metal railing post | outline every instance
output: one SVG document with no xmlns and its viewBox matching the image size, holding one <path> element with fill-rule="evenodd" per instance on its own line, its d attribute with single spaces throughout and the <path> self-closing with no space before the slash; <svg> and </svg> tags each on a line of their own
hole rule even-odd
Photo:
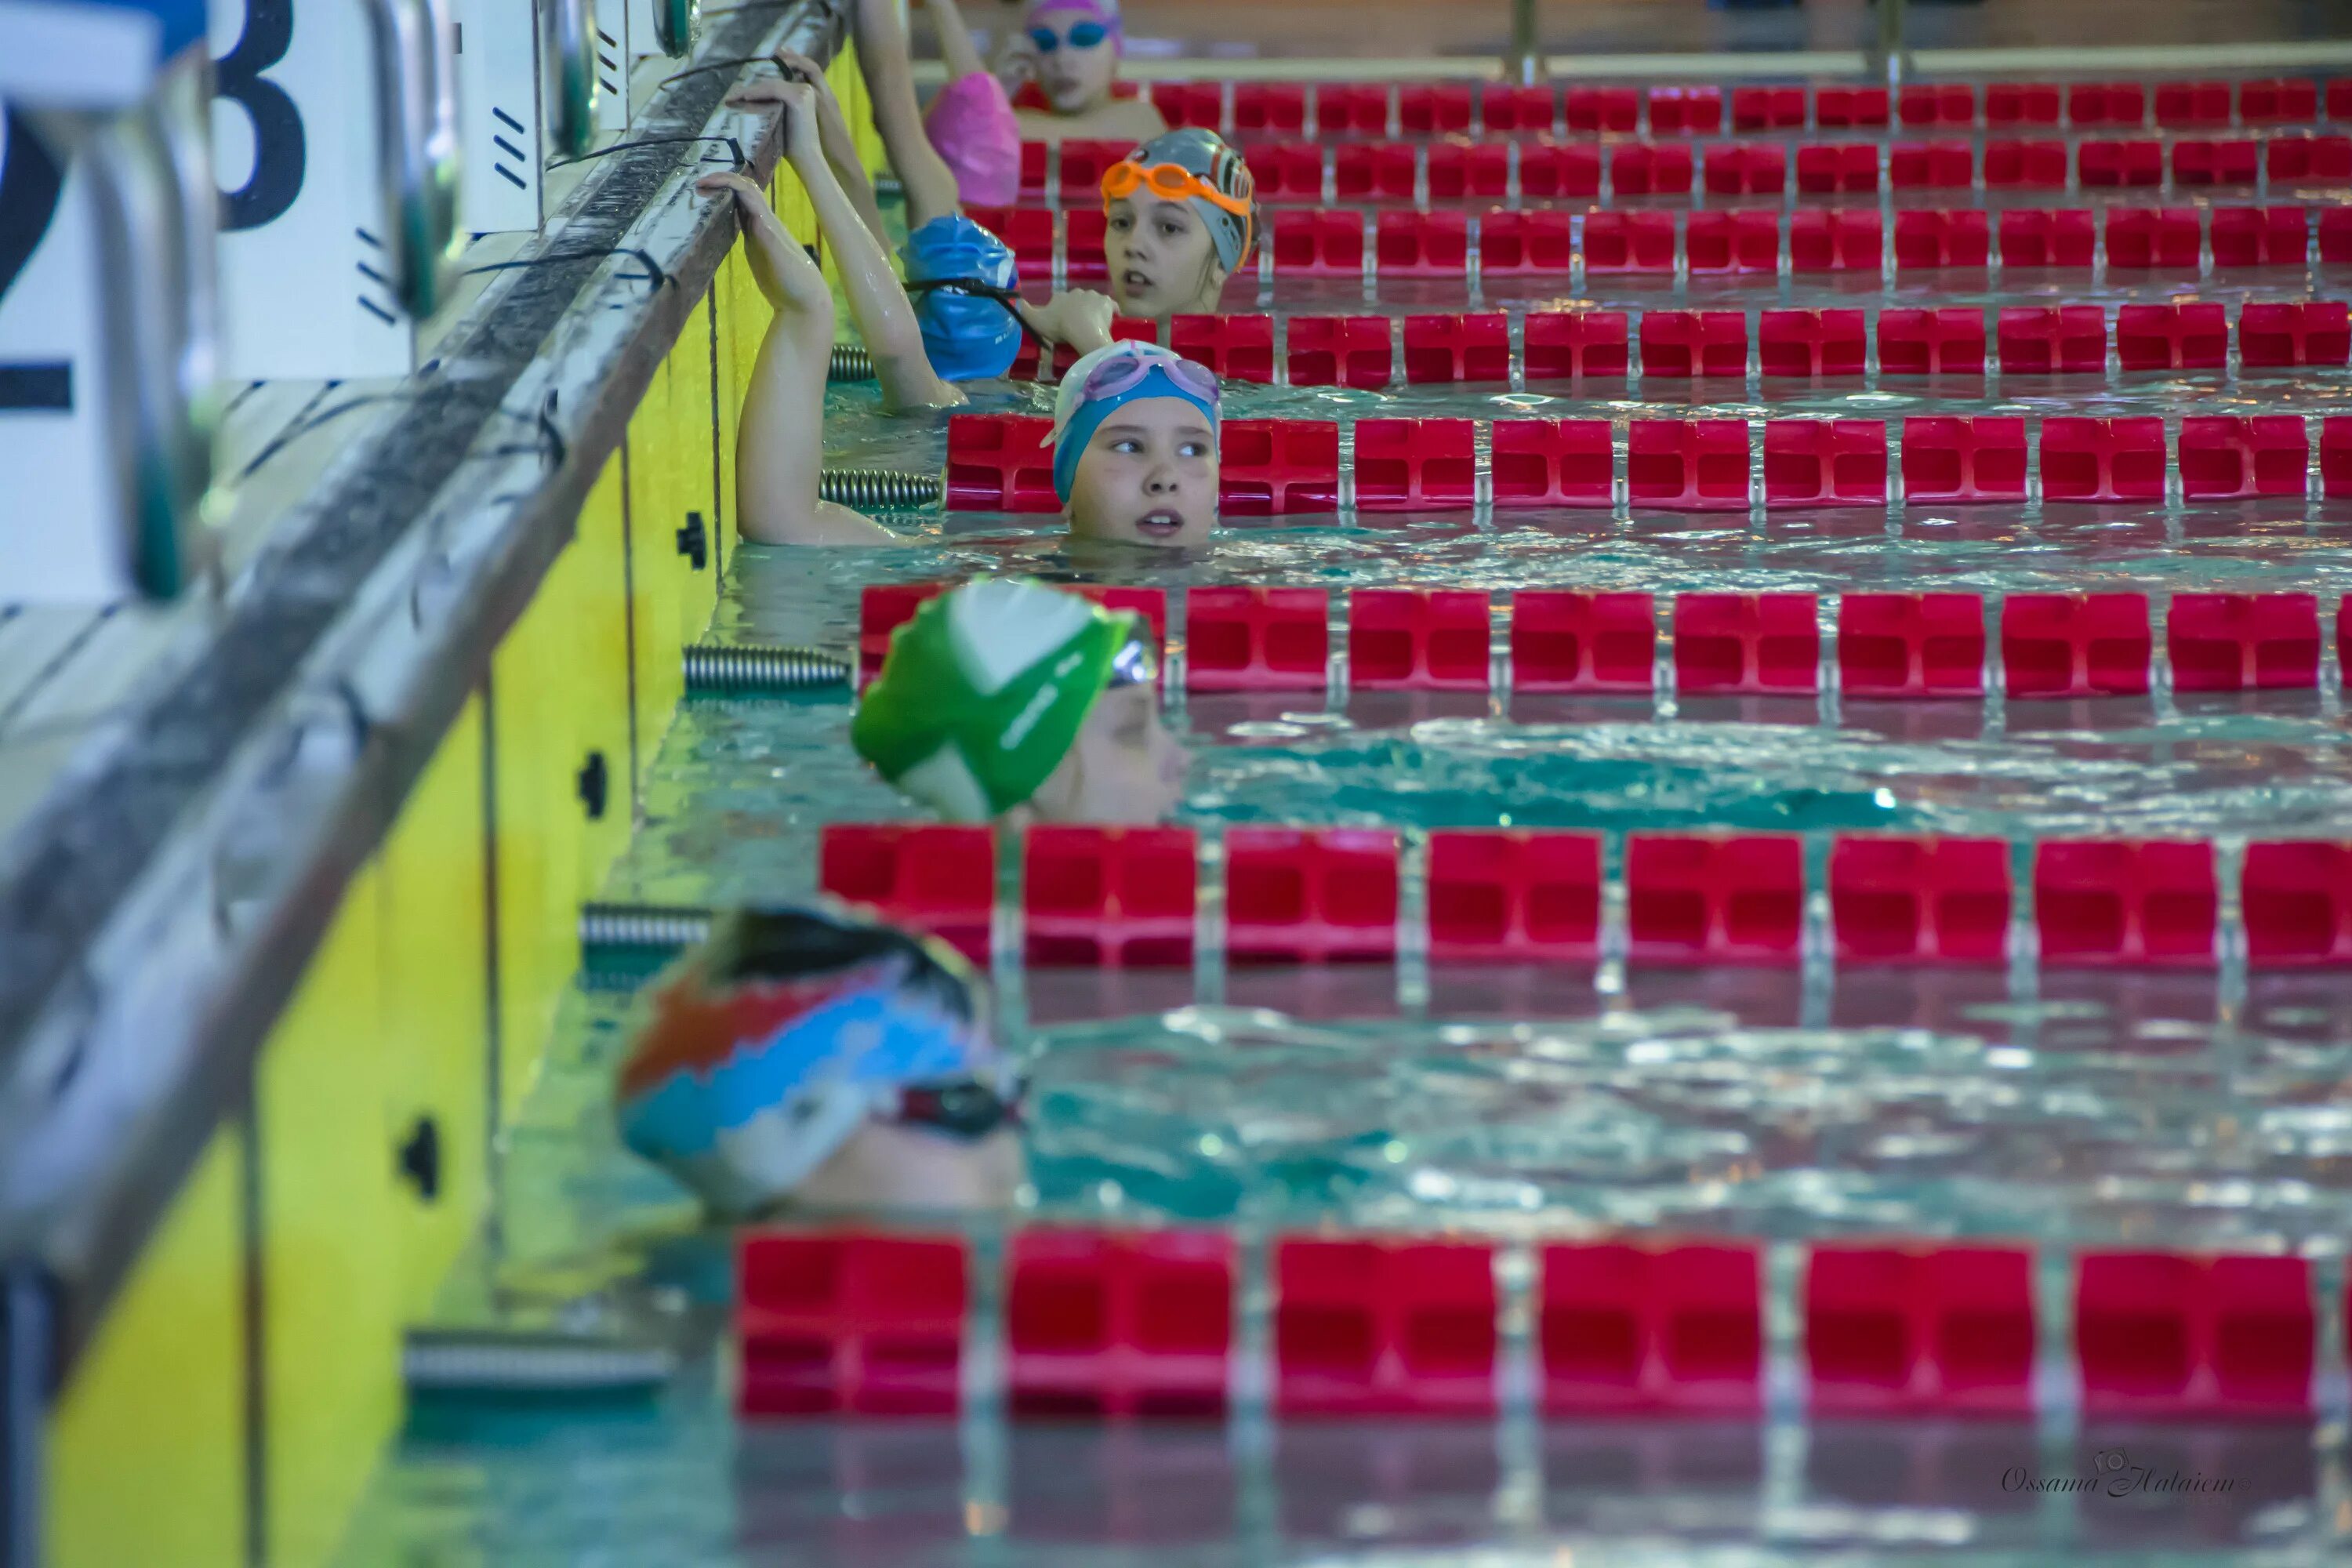
<svg viewBox="0 0 2352 1568">
<path fill-rule="evenodd" d="M 1906 41 L 1906 0 L 1874 0 L 1877 21 L 1877 33 L 1873 62 L 1891 89 L 1899 88 L 1911 73 Z"/>
<path fill-rule="evenodd" d="M 1505 79 L 1520 85 L 1531 85 L 1543 78 L 1544 67 L 1538 29 L 1538 0 L 1511 0 L 1510 44 L 1504 63 Z"/>
</svg>

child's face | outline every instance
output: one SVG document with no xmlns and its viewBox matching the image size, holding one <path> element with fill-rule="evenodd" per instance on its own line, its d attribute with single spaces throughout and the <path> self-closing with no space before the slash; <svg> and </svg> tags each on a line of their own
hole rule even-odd
<svg viewBox="0 0 2352 1568">
<path fill-rule="evenodd" d="M 877 1121 L 867 1122 L 791 1194 L 793 1206 L 808 1208 L 960 1210 L 1000 1208 L 1010 1205 L 1025 1176 L 1025 1155 L 1018 1134 L 1002 1128 L 979 1140 L 961 1140 L 926 1129 Z"/>
<path fill-rule="evenodd" d="M 1169 200 L 1141 189 L 1108 204 L 1105 243 L 1110 289 L 1121 314 L 1155 318 L 1179 313 L 1215 312 L 1227 275 L 1208 229 L 1189 200 Z"/>
<path fill-rule="evenodd" d="M 1106 691 L 1092 709 L 1069 752 L 1029 802 L 1037 821 L 1148 826 L 1166 821 L 1181 799 L 1189 754 L 1160 721 L 1158 688 L 1144 684 L 1117 687 Z"/>
<path fill-rule="evenodd" d="M 1115 409 L 1093 433 L 1076 468 L 1066 511 L 1073 535 L 1169 547 L 1185 547 L 1205 543 L 1216 522 L 1219 493 L 1219 458 L 1215 430 L 1199 408 L 1180 397 L 1143 397 Z"/>
<path fill-rule="evenodd" d="M 1087 111 L 1108 100 L 1118 68 L 1116 45 L 1091 12 L 1079 9 L 1055 9 L 1037 14 L 1029 24 L 1032 36 L 1049 32 L 1055 38 L 1055 47 L 1036 49 L 1038 84 L 1055 110 L 1067 115 Z M 1073 29 L 1094 41 L 1083 45 L 1073 38 Z"/>
</svg>

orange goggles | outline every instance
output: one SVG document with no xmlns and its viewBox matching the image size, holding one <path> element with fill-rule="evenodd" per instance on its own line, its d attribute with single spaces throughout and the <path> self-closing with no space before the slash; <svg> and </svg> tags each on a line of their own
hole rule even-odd
<svg viewBox="0 0 2352 1568">
<path fill-rule="evenodd" d="M 1165 200 L 1201 199 L 1248 222 L 1251 218 L 1254 181 L 1244 167 L 1239 173 L 1240 192 L 1230 195 L 1214 187 L 1195 174 L 1171 163 L 1145 166 L 1129 159 L 1113 163 L 1103 175 L 1100 187 L 1107 201 L 1128 198 L 1142 188 Z"/>
</svg>

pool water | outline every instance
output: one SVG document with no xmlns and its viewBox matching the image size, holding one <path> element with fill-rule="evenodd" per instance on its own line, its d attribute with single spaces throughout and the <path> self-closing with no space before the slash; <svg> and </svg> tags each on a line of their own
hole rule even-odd
<svg viewBox="0 0 2352 1568">
<path fill-rule="evenodd" d="M 1479 1227 L 1510 1239 L 1644 1226 L 1767 1237 L 1950 1235 L 2309 1251 L 2340 1323 L 2342 1239 L 2352 1227 L 2352 979 L 2219 973 L 1832 973 L 1818 954 L 1790 972 L 1449 971 L 1409 952 L 1395 969 L 1160 973 L 999 973 L 1003 1029 L 1034 1072 L 1029 1214 L 1276 1226 Z M 2074 1423 L 1856 1426 L 1798 1421 L 1784 1396 L 1764 1424 L 1419 1426 L 1118 1431 L 1010 1426 L 985 1402 L 960 1426 L 735 1427 L 722 1394 L 726 1252 L 676 1187 L 618 1148 L 608 1104 L 632 1000 L 583 977 L 504 1159 L 497 1223 L 446 1304 L 450 1321 L 622 1327 L 689 1346 L 688 1372 L 642 1405 L 422 1405 L 350 1543 L 352 1564 L 1178 1563 L 1781 1564 L 1840 1561 L 2319 1563 L 2352 1546 L 2341 1356 L 2327 1334 L 2321 1417 L 2310 1426 L 2084 1431 Z M 1207 831 L 1233 823 L 1796 830 L 1818 861 L 1834 831 L 2210 837 L 2228 858 L 2250 837 L 2340 837 L 2352 814 L 2352 762 L 2330 652 L 2319 691 L 2211 699 L 2170 690 L 2144 697 L 2077 702 L 1589 699 L 1334 693 L 1189 699 L 1171 682 L 1171 720 L 1194 751 L 1182 820 Z M 1238 522 L 1196 557 L 1073 545 L 1054 521 L 971 515 L 896 517 L 908 549 L 733 552 L 713 640 L 850 647 L 863 585 L 1007 570 L 1115 583 L 1763 590 L 2238 590 L 2352 592 L 2352 502 L 2147 504 L 1712 513 L 1517 512 Z M 811 893 L 821 826 L 917 815 L 849 753 L 846 701 L 688 702 L 646 778 L 645 819 L 608 897 L 705 905 Z M 2352 374 L 2290 374 L 1675 384 L 1520 390 L 1228 388 L 1231 416 L 1703 414 L 2326 413 L 2346 403 Z M 1737 284 L 1740 305 L 2300 298 L 2327 279 L 2267 273 L 2254 285 L 2011 277 L 1969 284 Z M 945 416 L 884 419 L 869 385 L 828 394 L 829 464 L 936 472 Z M 2108 1500 L 2004 1488 L 2012 1468 L 2071 1475 L 2109 1447 L 2236 1482 L 2227 1494 Z M 1469 302 L 1462 288 L 1283 287 L 1268 300 L 1239 285 L 1231 308 L 1396 310 Z M 1486 302 L 1668 305 L 1717 289 L 1603 280 L 1584 299 Z M 975 410 L 1048 413 L 1051 388 L 995 386 Z"/>
</svg>

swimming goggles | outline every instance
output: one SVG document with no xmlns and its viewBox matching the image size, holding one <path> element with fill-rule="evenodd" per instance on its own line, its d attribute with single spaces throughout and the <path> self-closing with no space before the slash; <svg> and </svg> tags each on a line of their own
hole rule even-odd
<svg viewBox="0 0 2352 1568">
<path fill-rule="evenodd" d="M 1108 37 L 1108 29 L 1103 23 L 1091 20 L 1082 20 L 1072 25 L 1066 36 L 1067 44 L 1074 48 L 1087 49 L 1100 46 Z M 1052 29 L 1041 26 L 1030 28 L 1029 36 L 1039 54 L 1052 54 L 1066 41 Z"/>
<path fill-rule="evenodd" d="M 1082 401 L 1092 402 L 1120 395 L 1139 384 L 1154 370 L 1164 371 L 1178 386 L 1215 408 L 1221 403 L 1221 388 L 1214 374 L 1195 363 L 1166 351 L 1145 353 L 1139 347 L 1108 355 L 1092 368 L 1081 389 Z"/>
<path fill-rule="evenodd" d="M 1196 174 L 1173 163 L 1146 166 L 1131 160 L 1122 160 L 1110 165 L 1101 179 L 1101 190 L 1107 201 L 1131 197 L 1138 190 L 1147 188 L 1164 200 L 1201 199 L 1247 221 L 1253 218 L 1254 178 L 1244 165 L 1235 168 L 1236 191 L 1231 195 L 1215 187 Z"/>
<path fill-rule="evenodd" d="M 899 1089 L 896 1121 L 919 1126 L 966 1141 L 976 1142 L 1008 1123 L 1018 1124 L 1025 1086 L 1015 1079 L 1003 1089 L 974 1077 L 941 1084 L 906 1087 Z"/>
</svg>

